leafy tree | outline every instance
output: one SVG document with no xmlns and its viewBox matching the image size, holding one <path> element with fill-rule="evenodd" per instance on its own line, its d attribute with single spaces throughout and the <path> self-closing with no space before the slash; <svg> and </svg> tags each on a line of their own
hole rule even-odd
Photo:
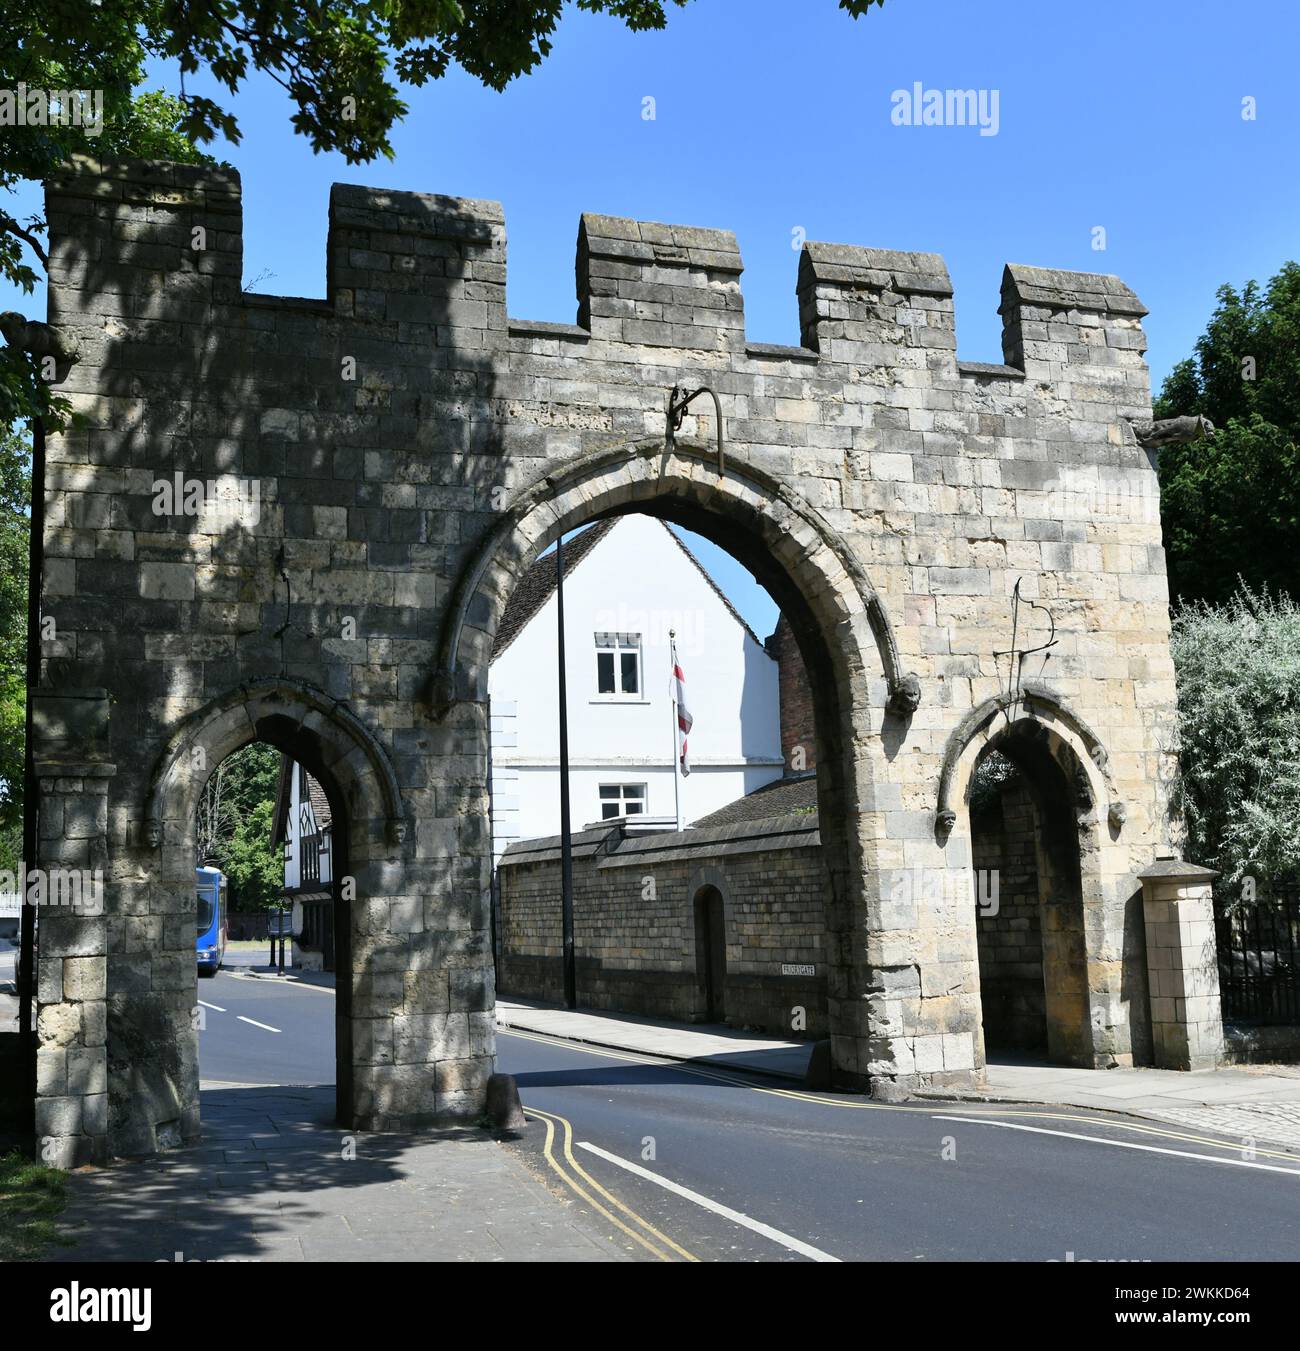
<svg viewBox="0 0 1300 1351">
<path fill-rule="evenodd" d="M 978 761 L 973 772 L 969 796 L 969 810 L 972 817 L 979 817 L 999 807 L 1003 790 L 1010 783 L 1017 781 L 1022 777 L 1019 769 L 997 750 L 989 752 Z"/>
<path fill-rule="evenodd" d="M 1176 365 L 1165 382 L 1155 410 L 1159 418 L 1204 412 L 1219 430 L 1213 438 L 1161 449 L 1158 468 L 1162 498 L 1162 514 L 1172 594 L 1182 601 L 1229 602 L 1241 577 L 1250 588 L 1300 594 L 1300 452 L 1300 265 L 1288 261 L 1262 292 L 1253 280 L 1239 292 L 1226 285 L 1218 291 L 1218 305 L 1196 347 L 1195 356 Z"/>
<path fill-rule="evenodd" d="M 248 815 L 241 818 L 227 846 L 222 866 L 229 878 L 237 907 L 244 910 L 274 907 L 279 904 L 284 882 L 282 853 L 271 846 L 274 806 L 273 800 L 264 800 L 257 803 Z"/>
<path fill-rule="evenodd" d="M 1213 607 L 1202 602 L 1183 608 L 1174 618 L 1172 648 L 1177 675 L 1182 770 L 1177 795 L 1188 829 L 1189 858 L 1222 871 L 1224 884 L 1233 887 L 1248 875 L 1259 885 L 1300 878 L 1300 608 L 1288 597 L 1275 598 L 1242 585 L 1226 604 Z"/>
<path fill-rule="evenodd" d="M 280 753 L 269 745 L 255 742 L 229 755 L 212 773 L 204 789 L 197 815 L 199 864 L 210 863 L 221 868 L 229 878 L 233 894 L 232 908 L 254 909 L 277 904 L 283 884 L 283 863 L 280 851 L 272 845 L 271 838 L 281 759 Z"/>
</svg>

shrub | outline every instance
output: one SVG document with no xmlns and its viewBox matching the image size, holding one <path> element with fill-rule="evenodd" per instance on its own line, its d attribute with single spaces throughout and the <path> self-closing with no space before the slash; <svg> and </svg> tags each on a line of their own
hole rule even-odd
<svg viewBox="0 0 1300 1351">
<path fill-rule="evenodd" d="M 1199 603 L 1182 608 L 1174 617 L 1172 651 L 1176 669 L 1181 750 L 1181 773 L 1176 796 L 1188 828 L 1188 858 L 1221 871 L 1221 883 L 1235 887 L 1247 875 L 1264 885 L 1300 878 L 1300 608 L 1288 597 L 1253 591 L 1243 582 L 1229 601 L 1217 606 Z"/>
</svg>

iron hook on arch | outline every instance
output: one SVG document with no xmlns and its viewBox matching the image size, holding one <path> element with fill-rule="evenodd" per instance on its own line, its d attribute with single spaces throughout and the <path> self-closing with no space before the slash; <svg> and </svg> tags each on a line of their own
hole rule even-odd
<svg viewBox="0 0 1300 1351">
<path fill-rule="evenodd" d="M 687 394 L 674 384 L 670 391 L 667 403 L 665 441 L 668 449 L 672 450 L 676 433 L 681 427 L 687 407 L 699 394 L 708 393 L 713 400 L 715 407 L 717 434 L 717 466 L 719 475 L 725 474 L 725 464 L 722 414 L 718 395 L 710 387 L 702 386 Z"/>
</svg>

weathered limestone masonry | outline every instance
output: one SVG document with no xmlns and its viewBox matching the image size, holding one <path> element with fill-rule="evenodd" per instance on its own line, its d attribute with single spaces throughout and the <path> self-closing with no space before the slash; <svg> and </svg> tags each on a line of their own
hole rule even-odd
<svg viewBox="0 0 1300 1351">
<path fill-rule="evenodd" d="M 1153 468 L 1128 425 L 1151 414 L 1139 301 L 1117 278 L 1008 267 L 1002 285 L 1005 366 L 958 362 L 950 281 L 939 256 L 823 244 L 805 246 L 797 275 L 803 345 L 785 349 L 746 342 L 736 241 L 731 233 L 584 215 L 577 240 L 577 325 L 508 320 L 503 216 L 495 204 L 337 185 L 331 197 L 324 300 L 244 294 L 239 180 L 233 173 L 173 166 L 82 162 L 48 186 L 51 322 L 79 338 L 81 357 L 62 386 L 87 424 L 49 442 L 44 608 L 58 632 L 45 648 L 47 685 L 71 702 L 106 689 L 113 703 L 94 774 L 55 779 L 64 810 L 83 823 L 105 809 L 105 916 L 43 927 L 41 959 L 102 958 L 106 971 L 108 1122 L 100 1133 L 94 1066 L 48 1083 L 66 1155 L 148 1151 L 198 1130 L 192 811 L 206 775 L 225 754 L 255 736 L 290 750 L 330 792 L 356 898 L 341 901 L 340 1113 L 356 1127 L 409 1127 L 475 1115 L 494 1056 L 488 901 L 486 676 L 492 635 L 514 580 L 557 535 L 605 513 L 644 508 L 710 534 L 758 573 L 791 621 L 817 702 L 821 832 L 828 872 L 829 1015 L 837 1074 L 887 1097 L 930 1082 L 970 1082 L 983 1060 L 973 916 L 966 905 L 899 900 L 883 881 L 888 869 L 970 867 L 963 798 L 974 757 L 1003 724 L 1027 725 L 1076 786 L 1085 944 L 1062 1044 L 1081 1064 L 1122 1064 L 1151 1055 L 1137 875 L 1171 834 L 1163 782 L 1171 766 L 1174 694 Z M 1018 576 L 1053 611 L 1060 639 L 1032 700 L 1005 701 L 1010 592 Z M 174 475 L 246 481 L 240 513 L 155 506 L 155 482 Z M 712 417 L 691 418 L 664 443 L 669 388 L 713 387 L 725 418 L 725 465 L 718 464 Z M 63 1048 L 70 1001 L 42 988 L 41 1048 Z M 75 1035 L 93 1050 L 93 998 Z"/>
<path fill-rule="evenodd" d="M 681 832 L 631 833 L 619 823 L 588 828 L 573 837 L 576 976 L 578 1004 L 685 1020 L 707 1021 L 705 961 L 694 920 L 694 903 L 704 888 L 715 888 L 721 895 L 725 947 L 725 1021 L 733 1026 L 762 1028 L 782 1036 L 826 1037 L 825 902 L 827 887 L 816 817 L 805 814 Z M 504 852 L 498 868 L 499 977 L 502 993 L 546 1000 L 563 1000 L 559 837 L 516 842 Z"/>
</svg>

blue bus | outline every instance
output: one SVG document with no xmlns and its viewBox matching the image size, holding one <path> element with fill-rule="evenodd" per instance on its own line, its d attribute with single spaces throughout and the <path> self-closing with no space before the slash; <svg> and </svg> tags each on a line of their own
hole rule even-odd
<svg viewBox="0 0 1300 1351">
<path fill-rule="evenodd" d="M 196 953 L 199 974 L 215 975 L 223 963 L 228 931 L 227 900 L 227 880 L 218 868 L 196 866 L 197 914 L 197 934 Z"/>
</svg>

